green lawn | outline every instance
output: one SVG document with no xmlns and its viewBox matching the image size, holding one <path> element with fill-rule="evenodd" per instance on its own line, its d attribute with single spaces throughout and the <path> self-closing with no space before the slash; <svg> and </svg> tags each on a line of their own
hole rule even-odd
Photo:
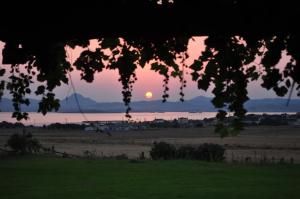
<svg viewBox="0 0 300 199">
<path fill-rule="evenodd" d="M 252 199 L 261 198 L 266 199 L 270 198 L 273 199 L 280 198 L 285 199 L 300 198 L 300 166 L 276 165 L 263 166 L 257 165 L 245 165 L 218 163 L 207 163 L 195 161 L 149 161 L 134 163 L 124 160 L 115 161 L 113 160 L 84 160 L 38 157 L 24 157 L 20 158 L 12 158 L 0 160 L 0 199 L 75 199 L 79 198 L 86 199 L 111 199 L 115 198 L 142 199 L 146 199 L 150 198 L 157 199 L 161 198 L 170 199 L 178 198 L 191 199 L 208 199 L 212 198 L 216 199 L 236 198 L 243 199 L 247 198 Z"/>
</svg>

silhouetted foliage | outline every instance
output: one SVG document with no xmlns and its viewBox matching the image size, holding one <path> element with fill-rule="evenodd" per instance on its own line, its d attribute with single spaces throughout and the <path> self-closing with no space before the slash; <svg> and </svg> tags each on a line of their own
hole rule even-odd
<svg viewBox="0 0 300 199">
<path fill-rule="evenodd" d="M 181 146 L 178 148 L 172 145 L 165 142 L 161 142 L 157 143 L 155 142 L 152 147 L 150 153 L 150 155 L 153 160 L 157 160 L 161 159 L 165 160 L 172 159 L 187 159 L 192 160 L 211 161 L 215 162 L 222 161 L 226 158 L 224 156 L 225 150 L 225 148 L 220 145 L 217 144 L 207 143 L 202 144 L 197 147 L 189 146 Z"/>
<path fill-rule="evenodd" d="M 288 125 L 288 122 L 286 118 L 274 117 L 265 117 L 261 119 L 260 120 L 259 125 L 266 125 L 275 126 Z"/>
<path fill-rule="evenodd" d="M 36 153 L 40 151 L 41 147 L 41 146 L 38 140 L 34 138 L 30 132 L 23 131 L 23 134 L 14 134 L 7 140 L 7 144 L 5 144 L 17 153 L 25 154 L 26 153 Z"/>
<path fill-rule="evenodd" d="M 209 143 L 205 143 L 196 148 L 195 153 L 195 159 L 199 160 L 208 161 L 215 161 L 213 162 L 223 161 L 225 157 L 224 158 L 225 148 L 220 145 L 216 144 Z"/>
<path fill-rule="evenodd" d="M 176 148 L 172 145 L 165 142 L 154 142 L 154 143 L 150 151 L 150 155 L 153 160 L 157 160 L 161 159 L 166 160 L 170 159 L 174 159 L 176 154 Z"/>
<path fill-rule="evenodd" d="M 84 129 L 85 126 L 80 124 L 74 124 L 70 123 L 66 124 L 58 123 L 52 123 L 54 124 L 50 124 L 46 127 L 49 129 Z"/>
<path fill-rule="evenodd" d="M 182 146 L 178 148 L 176 152 L 176 158 L 181 159 L 195 159 L 195 148 L 191 146 Z"/>
<path fill-rule="evenodd" d="M 67 60 L 66 47 L 74 48 L 79 45 L 85 49 L 74 63 L 74 67 L 81 72 L 81 78 L 88 82 L 93 82 L 95 73 L 100 72 L 104 69 L 118 70 L 123 88 L 122 94 L 124 103 L 127 107 L 126 116 L 130 117 L 130 107 L 133 85 L 136 80 L 135 69 L 150 64 L 152 69 L 164 77 L 163 85 L 164 89 L 162 98 L 164 102 L 168 97 L 168 82 L 171 77 L 178 78 L 181 83 L 180 92 L 180 100 L 184 101 L 185 73 L 185 68 L 190 68 L 192 79 L 198 83 L 198 88 L 205 91 L 212 86 L 214 97 L 212 102 L 219 110 L 216 131 L 223 136 L 234 135 L 243 129 L 242 120 L 247 112 L 243 104 L 249 99 L 247 89 L 248 83 L 262 78 L 263 82 L 261 86 L 268 90 L 272 89 L 279 97 L 296 90 L 300 96 L 300 38 L 298 32 L 294 32 L 297 9 L 293 2 L 289 1 L 284 4 L 256 1 L 252 2 L 242 1 L 185 1 L 181 0 L 167 1 L 119 1 L 117 7 L 113 4 L 118 1 L 102 1 L 103 10 L 98 14 L 109 13 L 104 8 L 115 8 L 115 13 L 124 23 L 118 25 L 114 22 L 102 21 L 116 32 L 117 25 L 122 29 L 140 27 L 131 17 L 134 11 L 139 11 L 139 15 L 148 14 L 156 15 L 164 18 L 153 19 L 159 26 L 158 30 L 146 23 L 141 35 L 131 34 L 119 36 L 114 34 L 110 37 L 96 31 L 83 34 L 82 26 L 76 27 L 73 30 L 62 32 L 63 36 L 43 41 L 37 40 L 31 30 L 31 23 L 24 37 L 9 34 L 9 31 L 0 32 L 0 39 L 4 40 L 6 44 L 3 50 L 3 62 L 11 65 L 10 72 L 0 68 L 0 77 L 9 72 L 9 81 L 0 81 L 0 98 L 4 89 L 9 90 L 15 110 L 12 116 L 19 120 L 28 118 L 28 113 L 21 111 L 21 104 L 29 105 L 27 95 L 33 92 L 29 86 L 34 83 L 41 83 L 33 93 L 42 96 L 38 111 L 45 114 L 49 111 L 60 109 L 59 101 L 53 92 L 54 88 L 63 84 L 67 84 L 69 80 L 68 73 L 74 69 Z M 206 31 L 199 34 L 208 36 L 205 40 L 206 47 L 200 56 L 189 66 L 184 62 L 188 58 L 187 49 L 188 43 L 192 36 L 198 35 L 201 28 Z M 193 11 L 198 11 L 200 7 L 210 18 L 201 21 L 192 16 Z M 284 52 L 290 57 L 282 72 L 276 67 Z M 223 125 L 227 110 L 233 112 L 236 119 L 228 126 Z M 99 47 L 94 51 L 90 51 L 87 47 L 91 38 L 98 39 Z M 26 11 L 25 19 L 34 19 L 38 16 L 22 8 L 17 11 Z M 67 12 L 61 7 L 54 19 L 55 23 Z M 92 16 L 82 24 L 92 24 L 96 26 Z M 257 7 L 262 8 L 260 12 L 253 14 L 252 9 Z M 166 24 L 171 24 L 170 29 L 177 34 L 167 32 Z M 110 29 L 106 27 L 100 30 L 106 33 Z M 11 18 L 13 24 L 5 23 L 8 27 L 17 22 Z M 168 18 L 167 10 L 174 14 Z M 21 64 L 25 65 L 25 71 L 20 69 Z M 221 28 L 214 26 L 217 21 Z M 150 17 L 149 23 L 155 24 Z M 205 6 L 212 9 L 206 11 Z M 252 33 L 247 27 L 254 29 Z M 229 30 L 225 34 L 223 29 Z M 77 32 L 72 36 L 70 32 Z M 17 19 L 22 21 L 23 16 Z M 90 6 L 93 10 L 98 8 Z M 156 30 L 147 34 L 152 29 Z M 34 13 L 39 9 L 34 9 Z M 94 13 L 89 10 L 89 14 Z M 44 34 L 39 37 L 44 38 Z M 37 82 L 32 81 L 36 78 Z"/>
<path fill-rule="evenodd" d="M 23 128 L 24 126 L 25 125 L 19 122 L 13 123 L 12 123 L 4 121 L 0 122 L 0 128 Z"/>
</svg>

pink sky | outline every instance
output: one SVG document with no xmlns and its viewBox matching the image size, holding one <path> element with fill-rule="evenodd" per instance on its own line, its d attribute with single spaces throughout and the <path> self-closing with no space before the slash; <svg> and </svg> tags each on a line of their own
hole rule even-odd
<svg viewBox="0 0 300 199">
<path fill-rule="evenodd" d="M 119 78 L 117 70 L 107 70 L 96 74 L 94 82 L 90 84 L 80 80 L 79 72 L 73 72 L 72 77 L 75 81 L 77 91 L 85 95 L 97 100 L 102 101 L 119 101 L 121 96 L 121 85 L 117 78 Z M 163 77 L 157 73 L 151 70 L 149 64 L 144 68 L 137 68 L 136 73 L 138 80 L 135 82 L 133 92 L 133 101 L 141 100 L 145 100 L 144 96 L 147 91 L 151 91 L 153 94 L 153 99 L 162 99 L 163 89 L 162 85 L 163 83 Z M 203 38 L 196 38 L 194 42 L 190 41 L 189 47 L 189 51 L 190 57 L 187 61 L 188 64 L 192 64 L 193 60 L 200 56 L 200 52 L 204 49 Z M 197 89 L 197 84 L 191 80 L 190 74 L 185 76 L 188 83 L 185 89 L 186 98 L 189 99 L 199 95 L 206 95 L 208 94 Z M 175 101 L 179 100 L 180 96 L 179 95 L 180 89 L 179 91 L 180 84 L 179 80 L 172 78 L 169 83 L 170 91 L 170 100 Z M 78 49 L 73 50 L 69 49 L 69 55 L 70 53 L 73 60 L 80 55 L 80 49 L 76 48 Z M 90 49 L 93 50 L 94 43 L 92 40 Z M 91 92 L 91 88 L 93 88 L 95 92 Z M 62 87 L 60 92 L 64 92 L 63 91 Z M 105 95 L 101 94 L 105 93 Z"/>
<path fill-rule="evenodd" d="M 117 70 L 106 70 L 95 75 L 95 79 L 93 83 L 87 83 L 84 81 L 80 80 L 80 76 L 78 70 L 71 73 L 77 92 L 98 101 L 106 102 L 111 101 L 122 101 L 121 89 L 121 85 L 117 78 L 119 78 Z M 151 91 L 153 94 L 153 99 L 162 99 L 163 89 L 163 77 L 157 73 L 151 71 L 149 66 L 147 66 L 143 69 L 139 67 L 136 72 L 138 80 L 134 85 L 132 101 L 146 100 L 144 96 L 147 91 Z M 198 90 L 196 83 L 192 81 L 190 75 L 186 75 L 185 78 L 187 81 L 187 86 L 184 90 L 185 95 L 185 99 L 190 99 L 197 96 L 212 96 L 210 90 L 206 92 Z M 249 96 L 252 98 L 262 98 L 277 97 L 272 91 L 267 91 L 259 86 L 260 82 L 255 82 L 248 85 Z M 194 41 L 190 40 L 188 50 L 190 57 L 187 63 L 192 63 L 200 54 L 204 47 L 203 41 L 203 37 L 197 37 Z M 180 89 L 179 91 L 180 84 L 178 79 L 171 79 L 169 83 L 169 89 L 170 101 L 178 101 L 180 97 L 179 95 Z M 67 84 L 56 89 L 55 92 L 59 98 L 64 98 L 72 93 L 71 87 Z M 73 51 L 69 51 L 72 57 L 73 61 L 78 57 L 81 49 L 77 48 Z M 0 52 L 2 51 L 4 44 L 0 41 Z M 285 61 L 283 58 L 279 65 L 283 65 Z M 2 63 L 2 52 L 0 55 L 0 63 Z M 91 48 L 93 48 L 93 41 Z M 6 92 L 5 96 L 7 96 Z"/>
</svg>

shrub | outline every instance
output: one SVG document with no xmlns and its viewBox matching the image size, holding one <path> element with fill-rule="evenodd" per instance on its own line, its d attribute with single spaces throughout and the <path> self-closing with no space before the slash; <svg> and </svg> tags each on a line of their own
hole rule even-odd
<svg viewBox="0 0 300 199">
<path fill-rule="evenodd" d="M 175 157 L 176 152 L 176 148 L 172 145 L 169 144 L 165 142 L 158 142 L 160 143 L 154 142 L 154 144 L 151 149 L 150 151 L 150 155 L 153 160 L 163 159 L 165 160 L 170 159 L 174 159 Z"/>
<path fill-rule="evenodd" d="M 220 161 L 224 160 L 224 158 L 225 148 L 220 145 L 216 144 L 210 144 L 206 143 L 201 145 L 197 147 L 187 146 L 182 146 L 177 149 L 173 145 L 163 142 L 155 143 L 157 142 L 155 142 L 151 149 L 150 154 L 150 155 L 153 160 L 164 159 L 164 160 L 171 159 L 190 159 L 194 160 L 211 161 Z"/>
<path fill-rule="evenodd" d="M 142 151 L 139 155 L 139 160 L 145 160 L 146 159 L 144 151 L 143 153 Z"/>
<path fill-rule="evenodd" d="M 83 152 L 84 156 L 84 157 L 89 158 L 96 158 L 96 151 L 91 151 L 87 150 Z"/>
<path fill-rule="evenodd" d="M 23 128 L 24 126 L 22 123 L 18 122 L 14 123 L 10 123 L 5 121 L 1 121 L 3 122 L 0 122 L 0 128 Z"/>
<path fill-rule="evenodd" d="M 179 159 L 194 159 L 195 157 L 194 158 L 195 154 L 195 149 L 191 146 L 182 146 L 178 148 L 176 152 L 176 158 Z"/>
<path fill-rule="evenodd" d="M 216 144 L 209 143 L 205 143 L 201 145 L 195 150 L 195 159 L 199 160 L 210 161 L 220 161 L 224 160 L 224 158 L 225 148 L 220 145 Z"/>
<path fill-rule="evenodd" d="M 26 131 L 23 131 L 23 134 L 14 134 L 7 140 L 7 144 L 6 145 L 10 147 L 13 150 L 18 153 L 23 153 L 21 154 L 30 153 L 39 152 L 39 151 L 41 148 L 41 146 L 38 140 L 34 138 L 33 137 L 31 133 L 27 133 Z"/>
<path fill-rule="evenodd" d="M 129 159 L 127 155 L 123 153 L 124 154 L 120 154 L 112 157 L 118 160 L 128 160 Z"/>
</svg>

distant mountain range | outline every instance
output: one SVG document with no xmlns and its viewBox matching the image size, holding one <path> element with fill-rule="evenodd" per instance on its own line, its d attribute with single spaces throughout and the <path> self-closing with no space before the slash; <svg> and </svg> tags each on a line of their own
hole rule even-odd
<svg viewBox="0 0 300 199">
<path fill-rule="evenodd" d="M 163 104 L 161 100 L 145 101 L 139 101 L 131 103 L 132 112 L 214 112 L 218 110 L 214 108 L 211 102 L 211 98 L 201 96 L 182 102 L 167 102 Z M 112 113 L 123 112 L 127 109 L 122 102 L 97 102 L 89 98 L 83 96 L 79 94 L 72 94 L 72 95 L 68 97 L 60 102 L 61 106 L 59 112 L 80 112 L 76 102 L 74 95 L 76 95 L 79 102 L 81 108 L 83 112 L 96 113 Z M 250 112 L 300 112 L 300 99 L 291 99 L 289 106 L 286 106 L 287 99 L 283 99 L 277 98 L 271 99 L 267 98 L 265 99 L 253 99 L 248 101 L 245 105 L 246 109 Z M 10 99 L 2 98 L 0 105 L 0 110 L 4 112 L 9 112 L 13 111 L 13 107 Z M 33 112 L 37 112 L 39 100 L 31 99 L 31 104 L 28 106 L 22 106 L 22 111 Z"/>
</svg>

